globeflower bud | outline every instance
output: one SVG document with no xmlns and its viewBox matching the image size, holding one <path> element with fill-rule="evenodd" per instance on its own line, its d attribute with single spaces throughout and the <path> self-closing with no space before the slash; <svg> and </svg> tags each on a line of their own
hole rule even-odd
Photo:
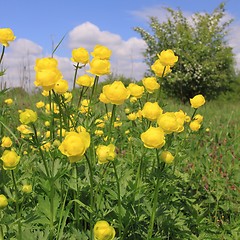
<svg viewBox="0 0 240 240">
<path fill-rule="evenodd" d="M 170 66 L 172 67 L 178 60 L 178 56 L 175 56 L 174 52 L 170 49 L 166 49 L 168 50 L 164 50 L 159 54 L 158 55 L 160 61 L 163 66 Z"/>
<path fill-rule="evenodd" d="M 170 164 L 173 162 L 174 158 L 174 156 L 168 151 L 163 151 L 160 155 L 160 159 L 164 161 L 165 163 Z"/>
<path fill-rule="evenodd" d="M 2 155 L 1 159 L 3 162 L 3 168 L 6 170 L 11 170 L 15 169 L 18 164 L 20 160 L 20 155 L 19 157 L 15 151 L 5 150 Z"/>
<path fill-rule="evenodd" d="M 110 144 L 106 146 L 104 145 L 99 145 L 96 150 L 96 154 L 98 159 L 98 163 L 100 164 L 107 163 L 109 161 L 115 160 L 114 159 L 116 155 L 115 150 L 115 146 L 112 144 Z"/>
<path fill-rule="evenodd" d="M 197 95 L 192 98 L 190 98 L 190 102 L 191 106 L 192 107 L 196 109 L 200 107 L 205 104 L 205 99 L 203 95 L 199 94 L 200 95 Z"/>
<path fill-rule="evenodd" d="M 1 194 L 0 195 L 0 209 L 1 209 L 5 208 L 8 204 L 8 201 L 5 195 Z"/>
<path fill-rule="evenodd" d="M 6 47 L 10 46 L 9 45 L 9 42 L 12 41 L 14 41 L 16 37 L 13 32 L 10 28 L 0 28 L 0 44 L 1 44 Z"/>
<path fill-rule="evenodd" d="M 8 148 L 12 146 L 12 142 L 10 138 L 9 137 L 5 137 L 5 135 L 2 139 L 2 143 L 1 146 L 3 147 L 7 147 Z"/>
<path fill-rule="evenodd" d="M 102 221 L 98 221 L 94 226 L 94 230 L 93 228 L 94 234 L 94 240 L 113 240 L 115 236 L 116 233 L 114 228 L 112 226 L 111 227 L 107 221 L 101 220 Z"/>
<path fill-rule="evenodd" d="M 22 186 L 22 192 L 27 193 L 31 193 L 32 191 L 32 185 L 28 184 L 26 184 Z"/>
<path fill-rule="evenodd" d="M 20 115 L 20 121 L 21 123 L 26 125 L 30 123 L 34 123 L 37 119 L 37 113 L 30 109 L 25 109 L 25 111 L 21 112 Z"/>
<path fill-rule="evenodd" d="M 149 93 L 153 93 L 156 90 L 160 88 L 160 84 L 158 83 L 156 78 L 154 77 L 146 77 L 148 78 L 143 78 L 142 81 L 144 86 Z"/>
</svg>

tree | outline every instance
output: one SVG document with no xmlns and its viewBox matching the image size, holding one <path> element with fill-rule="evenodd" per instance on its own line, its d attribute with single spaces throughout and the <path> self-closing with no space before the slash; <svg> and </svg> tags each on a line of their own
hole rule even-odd
<svg viewBox="0 0 240 240">
<path fill-rule="evenodd" d="M 173 68 L 172 73 L 167 76 L 167 80 L 161 82 L 161 86 L 168 95 L 181 99 L 184 103 L 197 94 L 203 94 L 207 100 L 214 99 L 222 93 L 225 93 L 230 90 L 230 83 L 235 79 L 234 64 L 234 56 L 231 48 L 227 44 L 226 38 L 228 31 L 228 27 L 233 20 L 224 20 L 225 12 L 225 6 L 222 2 L 211 14 L 205 13 L 196 13 L 189 19 L 184 16 L 181 10 L 175 11 L 169 8 L 165 9 L 169 12 L 170 16 L 165 22 L 160 23 L 156 17 L 150 17 L 149 24 L 153 34 L 139 27 L 133 29 L 138 32 L 147 45 L 147 49 L 144 53 L 145 61 L 149 68 L 157 58 L 157 54 L 163 50 L 172 49 L 179 57 L 179 61 Z M 152 75 L 153 73 L 149 71 L 145 75 Z"/>
</svg>

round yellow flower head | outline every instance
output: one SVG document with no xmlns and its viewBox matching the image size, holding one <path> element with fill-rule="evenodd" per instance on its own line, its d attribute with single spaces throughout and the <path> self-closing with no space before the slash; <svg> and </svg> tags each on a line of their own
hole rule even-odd
<svg viewBox="0 0 240 240">
<path fill-rule="evenodd" d="M 143 78 L 142 81 L 144 86 L 149 93 L 153 93 L 156 90 L 160 88 L 160 84 L 158 83 L 156 78 L 154 77 L 145 77 L 147 78 Z"/>
<path fill-rule="evenodd" d="M 95 58 L 103 59 L 108 60 L 110 59 L 112 52 L 112 51 L 105 46 L 100 45 L 96 45 L 94 48 L 94 50 L 95 51 L 91 52 L 91 55 Z"/>
<path fill-rule="evenodd" d="M 8 148 L 12 146 L 12 142 L 10 138 L 11 137 L 5 137 L 5 135 L 2 139 L 2 142 L 1 146 L 3 147 L 7 147 Z"/>
<path fill-rule="evenodd" d="M 140 86 L 134 83 L 130 83 L 127 88 L 130 92 L 130 95 L 137 98 L 141 98 L 144 92 L 144 87 L 142 86 Z"/>
<path fill-rule="evenodd" d="M 130 103 L 134 103 L 137 102 L 137 98 L 135 97 L 130 97 L 129 101 L 130 99 Z"/>
<path fill-rule="evenodd" d="M 143 117 L 144 117 L 151 121 L 156 121 L 160 115 L 161 115 L 163 111 L 160 106 L 159 106 L 157 102 L 151 103 L 153 102 L 146 102 L 143 107 L 142 112 L 141 112 Z"/>
<path fill-rule="evenodd" d="M 92 77 L 86 74 L 85 74 L 81 76 L 77 79 L 76 83 L 80 86 L 91 87 L 92 87 L 94 83 L 94 77 Z"/>
<path fill-rule="evenodd" d="M 131 113 L 127 115 L 127 118 L 131 121 L 135 121 L 137 119 L 138 115 L 135 113 Z"/>
<path fill-rule="evenodd" d="M 154 72 L 156 76 L 162 77 L 167 75 L 167 74 L 171 72 L 170 66 L 166 66 L 162 65 L 161 61 L 158 58 L 153 64 L 151 67 L 152 71 Z"/>
<path fill-rule="evenodd" d="M 67 103 L 71 101 L 72 97 L 72 93 L 70 92 L 66 92 L 63 94 L 65 101 L 65 103 Z"/>
<path fill-rule="evenodd" d="M 37 120 L 37 113 L 30 109 L 25 109 L 25 111 L 21 112 L 20 115 L 20 121 L 22 124 L 26 124 L 33 123 Z"/>
<path fill-rule="evenodd" d="M 113 240 L 115 236 L 116 233 L 114 228 L 111 226 L 110 226 L 108 222 L 103 220 L 101 220 L 97 222 L 96 223 L 94 226 L 94 230 L 93 228 L 94 234 L 94 240 Z"/>
<path fill-rule="evenodd" d="M 10 170 L 15 169 L 18 164 L 20 160 L 20 156 L 18 156 L 16 152 L 12 150 L 11 151 L 9 150 L 5 150 L 2 155 L 1 159 L 3 162 L 3 168 L 6 170 Z"/>
<path fill-rule="evenodd" d="M 44 57 L 46 58 L 37 59 L 35 65 L 34 70 L 35 68 L 35 71 L 49 70 L 53 70 L 57 69 L 58 65 L 58 61 L 54 58 L 48 57 Z"/>
<path fill-rule="evenodd" d="M 163 147 L 165 143 L 165 139 L 164 132 L 160 127 L 153 127 L 151 126 L 148 130 L 141 134 L 141 139 L 143 142 L 145 147 L 148 148 L 159 148 Z"/>
<path fill-rule="evenodd" d="M 191 106 L 192 107 L 196 109 L 200 107 L 205 104 L 205 99 L 203 95 L 199 94 L 197 95 L 192 98 L 190 98 L 190 102 Z"/>
<path fill-rule="evenodd" d="M 1 44 L 6 47 L 10 46 L 9 45 L 9 42 L 14 41 L 16 37 L 13 32 L 10 28 L 0 28 L 0 44 Z"/>
<path fill-rule="evenodd" d="M 81 132 L 71 132 L 67 133 L 66 137 L 58 148 L 61 152 L 63 154 L 67 156 L 71 164 L 72 163 L 79 161 L 82 157 L 90 145 L 90 134 L 87 132 L 83 132 L 85 131 Z"/>
<path fill-rule="evenodd" d="M 164 161 L 165 163 L 170 164 L 173 162 L 174 158 L 174 156 L 168 151 L 163 151 L 160 155 L 160 159 Z"/>
<path fill-rule="evenodd" d="M 36 107 L 39 108 L 41 108 L 45 106 L 45 103 L 42 101 L 40 101 L 36 103 Z"/>
<path fill-rule="evenodd" d="M 80 48 L 74 49 L 72 51 L 72 56 L 71 61 L 83 64 L 87 64 L 89 60 L 89 54 L 87 50 L 85 48 L 81 47 Z"/>
<path fill-rule="evenodd" d="M 110 103 L 114 104 L 119 105 L 123 104 L 124 101 L 129 98 L 130 94 L 130 93 L 127 88 L 125 88 L 124 84 L 120 81 L 115 81 L 111 84 L 110 84 L 103 86 L 103 90 L 102 88 L 103 93 L 109 101 Z"/>
<path fill-rule="evenodd" d="M 178 56 L 175 56 L 174 52 L 170 49 L 166 49 L 168 50 L 164 50 L 159 54 L 158 55 L 160 61 L 163 66 L 170 66 L 172 67 L 178 60 Z"/>
<path fill-rule="evenodd" d="M 115 146 L 112 144 L 108 144 L 110 145 L 105 146 L 107 145 L 99 145 L 96 150 L 96 154 L 98 159 L 98 163 L 100 164 L 107 163 L 109 161 L 115 160 L 114 159 L 116 155 L 115 150 Z"/>
<path fill-rule="evenodd" d="M 194 120 L 190 122 L 189 126 L 192 131 L 198 131 L 200 129 L 201 125 L 198 120 Z"/>
<path fill-rule="evenodd" d="M 33 132 L 33 131 L 29 126 L 22 124 L 21 125 L 17 127 L 17 130 L 23 134 L 32 134 Z"/>
<path fill-rule="evenodd" d="M 13 104 L 13 100 L 10 98 L 7 99 L 3 102 L 6 103 L 8 105 L 12 105 Z"/>
<path fill-rule="evenodd" d="M 5 195 L 1 194 L 0 195 L 0 209 L 1 209 L 5 208 L 8 204 L 8 201 Z"/>
<path fill-rule="evenodd" d="M 93 58 L 91 62 L 89 63 L 90 67 L 90 68 L 89 72 L 93 74 L 98 76 L 110 74 L 110 69 L 111 65 L 109 60 L 96 58 Z"/>
<path fill-rule="evenodd" d="M 160 115 L 160 116 L 157 120 L 158 126 L 162 128 L 166 134 L 169 134 L 173 132 L 179 132 L 183 130 L 183 122 L 179 122 L 174 112 L 167 112 L 165 113 Z"/>
<path fill-rule="evenodd" d="M 27 193 L 31 193 L 32 191 L 32 185 L 30 184 L 24 184 L 22 187 L 22 192 Z"/>
<path fill-rule="evenodd" d="M 196 120 L 201 124 L 203 121 L 203 116 L 199 114 L 197 114 L 194 116 L 194 120 Z"/>
<path fill-rule="evenodd" d="M 95 132 L 95 135 L 100 136 L 101 136 L 105 133 L 101 130 L 95 130 L 94 134 Z"/>
<path fill-rule="evenodd" d="M 63 94 L 67 92 L 69 87 L 68 84 L 69 83 L 65 80 L 63 79 L 59 79 L 61 80 L 58 80 L 54 86 L 53 90 L 58 94 Z"/>
<path fill-rule="evenodd" d="M 101 119 L 96 119 L 95 121 L 96 127 L 103 128 L 105 127 L 105 124 L 103 120 Z"/>
</svg>

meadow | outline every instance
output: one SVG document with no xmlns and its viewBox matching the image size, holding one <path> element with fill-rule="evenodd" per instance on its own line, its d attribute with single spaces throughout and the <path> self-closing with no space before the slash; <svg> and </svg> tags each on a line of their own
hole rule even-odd
<svg viewBox="0 0 240 240">
<path fill-rule="evenodd" d="M 178 59 L 172 51 L 162 51 L 161 64 L 154 68 L 156 76 L 144 78 L 141 82 L 124 83 L 116 79 L 109 83 L 99 83 L 101 76 L 109 73 L 111 51 L 104 46 L 97 45 L 91 54 L 93 58 L 82 48 L 73 51 L 73 84 L 72 89 L 63 78 L 57 66 L 57 60 L 52 57 L 37 59 L 35 69 L 36 73 L 35 86 L 39 89 L 38 93 L 28 93 L 20 88 L 2 90 L 0 95 L 1 113 L 0 118 L 1 154 L 0 169 L 0 239 L 55 240 L 71 239 L 118 240 L 205 239 L 213 240 L 226 239 L 240 239 L 239 169 L 240 161 L 239 145 L 240 137 L 239 131 L 240 125 L 239 99 L 232 100 L 220 99 L 209 102 L 200 94 L 192 98 L 185 104 L 164 96 L 160 86 L 166 74 L 170 74 Z M 90 64 L 90 75 L 79 76 L 79 70 Z"/>
</svg>

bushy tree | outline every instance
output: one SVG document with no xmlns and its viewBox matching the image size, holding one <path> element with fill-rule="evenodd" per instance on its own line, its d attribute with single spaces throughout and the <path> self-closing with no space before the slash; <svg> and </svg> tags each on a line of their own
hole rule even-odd
<svg viewBox="0 0 240 240">
<path fill-rule="evenodd" d="M 234 66 L 234 56 L 231 47 L 227 45 L 226 37 L 228 33 L 228 28 L 232 20 L 225 20 L 225 4 L 220 4 L 211 14 L 205 13 L 196 13 L 190 18 L 185 17 L 181 10 L 175 11 L 169 8 L 166 8 L 170 15 L 166 21 L 160 23 L 157 17 L 150 17 L 149 25 L 151 29 L 151 33 L 139 27 L 133 29 L 139 33 L 148 46 L 144 54 L 146 63 L 150 66 L 157 59 L 157 54 L 163 50 L 172 49 L 179 57 L 179 61 L 174 67 L 172 73 L 167 78 L 167 80 L 162 82 L 162 87 L 168 95 L 173 96 L 180 99 L 184 102 L 195 95 L 201 93 L 208 99 L 213 99 L 221 94 L 230 90 L 230 83 L 235 79 Z M 153 73 L 149 72 L 145 75 L 152 75 Z"/>
</svg>

